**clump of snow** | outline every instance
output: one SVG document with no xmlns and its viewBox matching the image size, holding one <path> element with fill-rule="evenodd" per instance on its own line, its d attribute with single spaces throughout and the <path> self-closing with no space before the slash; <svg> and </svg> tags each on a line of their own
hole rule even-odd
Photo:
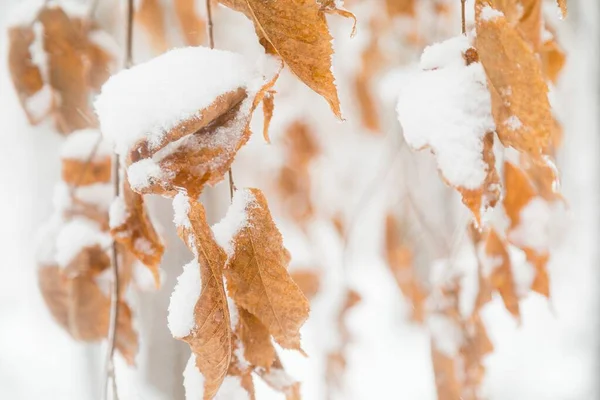
<svg viewBox="0 0 600 400">
<path fill-rule="evenodd" d="M 397 106 L 398 118 L 402 126 L 405 139 L 410 146 L 415 149 L 430 147 L 435 154 L 438 166 L 445 178 L 454 186 L 475 189 L 483 184 L 487 171 L 487 166 L 483 160 L 483 138 L 485 134 L 496 129 L 491 112 L 491 98 L 487 87 L 485 71 L 480 63 L 471 63 L 468 67 L 463 57 L 464 52 L 471 47 L 470 39 L 462 35 L 424 49 L 420 64 L 422 71 L 416 72 L 401 90 Z"/>
<path fill-rule="evenodd" d="M 495 9 L 488 5 L 485 5 L 481 10 L 480 18 L 484 21 L 492 21 L 498 18 L 504 17 L 504 14 L 500 11 Z"/>
<path fill-rule="evenodd" d="M 39 228 L 34 241 L 35 245 L 36 261 L 43 266 L 50 266 L 56 263 L 55 256 L 56 250 L 55 239 L 59 232 L 64 221 L 62 219 L 59 214 L 54 214 L 51 219 Z"/>
<path fill-rule="evenodd" d="M 173 199 L 172 205 L 174 211 L 173 222 L 177 227 L 181 226 L 186 228 L 190 228 L 190 222 L 188 216 L 189 211 L 190 207 L 189 199 L 185 193 L 179 192 Z"/>
<path fill-rule="evenodd" d="M 103 86 L 101 93 L 97 98 L 94 105 L 100 121 L 102 131 L 106 138 L 115 144 L 117 152 L 122 155 L 139 140 L 147 139 L 151 148 L 160 144 L 166 133 L 183 121 L 198 116 L 201 110 L 211 105 L 217 97 L 241 87 L 246 88 L 258 79 L 262 83 L 262 77 L 250 63 L 242 56 L 232 52 L 201 47 L 186 47 L 172 50 L 153 59 L 112 76 Z"/>
<path fill-rule="evenodd" d="M 108 183 L 99 183 L 91 185 L 80 186 L 73 190 L 73 197 L 74 197 L 84 203 L 103 209 L 109 209 L 113 199 L 113 192 L 112 185 Z M 53 204 L 56 210 L 60 211 L 68 209 L 73 205 L 71 193 L 71 188 L 65 182 L 60 182 L 55 185 L 53 196 Z"/>
<path fill-rule="evenodd" d="M 164 173 L 161 169 L 158 163 L 156 163 L 152 158 L 141 160 L 130 165 L 127 169 L 127 177 L 131 187 L 135 190 L 140 190 L 149 186 L 152 180 L 159 180 L 164 177 Z"/>
<path fill-rule="evenodd" d="M 26 99 L 25 107 L 34 120 L 39 120 L 46 116 L 50 110 L 52 106 L 53 91 L 50 85 L 44 84 L 42 88 L 30 97 Z"/>
<path fill-rule="evenodd" d="M 271 385 L 281 391 L 282 391 L 296 383 L 296 380 L 285 371 L 285 370 L 277 368 L 272 368 L 267 374 L 263 375 L 263 379 Z"/>
<path fill-rule="evenodd" d="M 128 214 L 124 200 L 122 196 L 120 196 L 115 198 L 111 204 L 109 211 L 109 225 L 111 229 L 118 227 L 124 224 L 127 218 Z"/>
<path fill-rule="evenodd" d="M 504 125 L 510 129 L 511 130 L 516 131 L 522 128 L 523 126 L 522 122 L 521 121 L 518 117 L 513 115 L 504 121 Z"/>
<path fill-rule="evenodd" d="M 464 338 L 460 326 L 454 321 L 445 315 L 439 314 L 431 314 L 427 319 L 427 323 L 433 339 L 433 344 L 438 351 L 451 358 L 454 358 L 458 353 L 464 341 Z"/>
<path fill-rule="evenodd" d="M 215 396 L 214 400 L 250 400 L 250 397 L 247 391 L 242 387 L 241 377 L 235 376 L 226 376 L 219 390 Z"/>
<path fill-rule="evenodd" d="M 225 251 L 228 257 L 233 256 L 233 246 L 232 239 L 240 230 L 247 226 L 248 222 L 247 212 L 251 207 L 255 206 L 256 199 L 250 189 L 245 188 L 237 190 L 234 195 L 232 202 L 224 218 L 216 224 L 212 226 L 213 233 L 217 242 Z"/>
<path fill-rule="evenodd" d="M 543 253 L 548 251 L 548 247 L 550 240 L 550 232 L 553 214 L 551 205 L 541 197 L 535 197 L 526 204 L 520 211 L 520 220 L 519 225 L 512 230 L 509 234 L 510 241 L 522 247 L 527 247 L 532 249 L 539 253 Z"/>
<path fill-rule="evenodd" d="M 102 140 L 100 131 L 96 129 L 84 129 L 73 132 L 69 135 L 62 146 L 60 156 L 64 159 L 74 159 L 83 161 L 87 160 L 95 147 L 95 157 L 100 158 L 109 156 L 112 154 L 110 146 L 106 142 Z"/>
<path fill-rule="evenodd" d="M 204 398 L 204 378 L 198 369 L 196 365 L 196 355 L 192 353 L 187 363 L 183 373 L 184 382 L 183 382 L 185 390 L 186 400 L 196 400 Z"/>
<path fill-rule="evenodd" d="M 200 296 L 202 283 L 200 273 L 200 266 L 196 260 L 193 260 L 183 267 L 183 272 L 178 278 L 177 283 L 172 293 L 168 311 L 169 311 L 167 320 L 169 329 L 174 337 L 179 338 L 189 335 L 196 323 L 194 313 L 195 306 Z"/>
<path fill-rule="evenodd" d="M 90 247 L 98 245 L 102 248 L 108 247 L 111 242 L 111 238 L 109 234 L 101 231 L 96 223 L 80 218 L 75 218 L 64 225 L 56 237 L 56 260 L 59 265 L 65 267 L 76 257 L 83 248 Z"/>
</svg>

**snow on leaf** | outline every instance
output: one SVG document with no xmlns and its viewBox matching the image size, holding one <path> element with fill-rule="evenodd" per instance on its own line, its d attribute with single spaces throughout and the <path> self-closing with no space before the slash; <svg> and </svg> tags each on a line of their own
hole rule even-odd
<svg viewBox="0 0 600 400">
<path fill-rule="evenodd" d="M 290 257 L 289 253 L 283 246 L 282 237 L 273 221 L 264 195 L 257 189 L 243 189 L 236 192 L 233 202 L 240 197 L 246 199 L 245 208 L 247 220 L 230 239 L 233 253 L 230 255 L 225 273 L 227 278 L 227 287 L 229 294 L 236 304 L 257 317 L 267 328 L 277 342 L 284 348 L 300 350 L 300 328 L 308 317 L 309 309 L 308 301 L 298 286 L 294 283 L 287 270 Z M 235 218 L 235 214 L 227 214 L 225 220 Z"/>
<path fill-rule="evenodd" d="M 196 257 L 200 270 L 201 288 L 194 307 L 195 324 L 190 333 L 186 336 L 178 338 L 189 344 L 192 351 L 196 356 L 196 366 L 203 376 L 204 382 L 204 400 L 212 399 L 220 388 L 224 380 L 231 361 L 232 349 L 232 335 L 230 323 L 230 316 L 223 281 L 223 270 L 227 258 L 225 253 L 216 242 L 206 220 L 204 208 L 200 202 L 190 199 L 190 205 L 188 215 L 190 227 L 178 226 L 178 233 L 182 239 L 190 248 Z"/>
<path fill-rule="evenodd" d="M 463 201 L 471 210 L 479 223 L 481 210 L 493 205 L 499 196 L 498 179 L 494 164 L 494 157 L 492 149 L 495 126 L 491 111 L 491 103 L 483 67 L 478 61 L 477 53 L 471 46 L 469 38 L 460 36 L 426 48 L 421 58 L 421 68 L 402 90 L 397 106 L 398 118 L 402 126 L 404 136 L 408 144 L 415 150 L 429 148 L 435 155 L 438 167 L 445 180 L 463 194 Z"/>
<path fill-rule="evenodd" d="M 488 79 L 492 102 L 492 109 L 499 138 L 505 146 L 509 146 L 538 158 L 545 153 L 550 141 L 553 128 L 553 120 L 547 94 L 548 90 L 538 58 L 532 49 L 515 28 L 511 27 L 504 16 L 490 20 L 477 18 L 476 25 L 477 35 L 475 41 L 477 50 Z M 503 123 L 514 115 L 521 123 L 517 130 Z M 479 0 L 477 4 L 479 10 L 486 0 Z"/>
<path fill-rule="evenodd" d="M 159 267 L 164 250 L 162 242 L 155 229 L 146 209 L 143 198 L 141 195 L 132 191 L 127 181 L 123 180 L 120 197 L 115 200 L 119 205 L 124 206 L 124 215 L 120 214 L 121 218 L 116 218 L 115 214 L 111 213 L 110 227 L 112 236 L 116 242 L 120 243 L 151 271 L 155 281 L 156 287 L 160 287 L 160 280 Z"/>
<path fill-rule="evenodd" d="M 254 24 L 260 42 L 268 54 L 278 54 L 284 61 L 295 75 L 314 91 L 326 99 L 335 115 L 341 119 L 341 113 L 339 100 L 333 74 L 331 70 L 333 50 L 331 43 L 332 39 L 324 14 L 315 0 L 305 0 L 273 1 L 267 2 L 260 0 L 219 0 L 225 6 L 244 13 Z"/>
</svg>

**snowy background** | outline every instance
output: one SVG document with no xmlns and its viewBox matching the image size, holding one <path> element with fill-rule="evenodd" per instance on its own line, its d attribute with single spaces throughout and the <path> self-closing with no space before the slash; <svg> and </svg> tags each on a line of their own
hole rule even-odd
<svg viewBox="0 0 600 400">
<path fill-rule="evenodd" d="M 598 354 L 600 282 L 599 269 L 600 205 L 600 148 L 598 58 L 600 47 L 600 6 L 596 0 L 572 0 L 570 17 L 560 26 L 559 36 L 568 53 L 568 64 L 557 89 L 557 107 L 565 128 L 565 141 L 559 158 L 563 187 L 569 208 L 560 239 L 550 263 L 552 302 L 533 294 L 522 302 L 522 323 L 519 327 L 496 298 L 483 314 L 496 350 L 485 360 L 488 370 L 483 392 L 491 400 L 588 400 L 600 398 Z M 52 188 L 59 176 L 57 157 L 62 139 L 48 126 L 30 127 L 18 103 L 6 70 L 6 36 L 3 22 L 9 8 L 20 0 L 1 0 L 0 5 L 0 47 L 2 58 L 0 66 L 0 120 L 2 143 L 0 147 L 0 184 L 3 190 L 0 202 L 0 240 L 3 257 L 0 270 L 0 399 L 99 399 L 102 376 L 101 363 L 103 356 L 101 345 L 77 344 L 53 322 L 39 294 L 33 253 L 36 229 L 51 213 Z M 435 396 L 428 338 L 423 328 L 408 322 L 408 307 L 401 297 L 382 259 L 374 226 L 370 227 L 367 215 L 360 231 L 352 241 L 361 251 L 354 251 L 348 266 L 350 283 L 361 293 L 363 300 L 349 315 L 349 327 L 355 339 L 349 349 L 347 384 L 343 399 L 400 398 L 410 400 L 433 400 Z M 130 392 L 123 400 L 183 399 L 181 374 L 188 356 L 185 346 L 171 338 L 166 325 L 167 304 L 176 277 L 189 257 L 177 242 L 171 229 L 169 205 L 157 200 L 152 206 L 162 217 L 170 249 L 163 264 L 168 279 L 159 293 L 140 293 L 136 301 L 143 306 L 139 320 L 142 346 L 138 370 L 122 372 L 119 383 Z M 304 383 L 304 398 L 319 400 L 322 392 L 318 383 L 324 367 L 293 355 L 286 358 L 290 372 Z M 305 329 L 305 345 L 308 352 L 320 346 L 319 314 L 314 312 Z M 377 166 L 380 153 L 373 151 L 368 162 Z M 318 234 L 327 243 L 329 233 L 324 231 Z M 372 208 L 384 200 L 374 196 Z"/>
</svg>

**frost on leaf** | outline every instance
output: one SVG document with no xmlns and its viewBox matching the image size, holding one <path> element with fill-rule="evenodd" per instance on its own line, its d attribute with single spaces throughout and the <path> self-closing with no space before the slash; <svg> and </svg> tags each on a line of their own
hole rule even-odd
<svg viewBox="0 0 600 400">
<path fill-rule="evenodd" d="M 205 184 L 213 185 L 221 180 L 229 168 L 237 151 L 246 143 L 250 135 L 249 125 L 253 112 L 278 77 L 276 61 L 267 59 L 265 74 L 253 67 L 239 54 L 200 47 L 173 50 L 145 63 L 121 72 L 108 80 L 95 104 L 104 136 L 115 143 L 117 152 L 127 159 L 129 183 L 136 192 L 161 194 L 172 196 L 184 189 L 190 197 L 197 198 Z"/>
<path fill-rule="evenodd" d="M 50 115 L 59 131 L 64 134 L 94 125 L 95 121 L 89 105 L 89 97 L 93 89 L 98 87 L 107 76 L 112 64 L 114 56 L 97 38 L 106 38 L 105 34 L 81 15 L 68 15 L 56 2 L 45 5 L 40 2 L 41 6 L 33 7 L 31 21 L 20 21 L 9 28 L 9 70 L 22 106 L 30 122 L 35 125 Z M 109 38 L 102 43 L 110 42 Z"/>
<path fill-rule="evenodd" d="M 178 233 L 182 239 L 190 248 L 197 259 L 200 271 L 201 288 L 197 299 L 190 298 L 189 301 L 195 301 L 194 318 L 195 322 L 189 334 L 179 339 L 188 343 L 196 357 L 196 366 L 203 376 L 204 382 L 204 399 L 212 399 L 225 379 L 230 364 L 232 349 L 232 335 L 230 323 L 230 316 L 223 281 L 223 270 L 227 258 L 225 253 L 216 242 L 209 226 L 206 221 L 205 212 L 202 204 L 189 198 L 189 209 L 187 215 L 189 222 L 189 226 L 182 225 L 178 226 Z"/>
<path fill-rule="evenodd" d="M 389 268 L 393 275 L 399 288 L 412 307 L 412 320 L 419 322 L 423 322 L 424 318 L 424 309 L 426 297 L 425 291 L 418 280 L 413 269 L 413 254 L 406 240 L 403 236 L 399 222 L 393 214 L 387 214 L 385 224 L 385 254 Z"/>
<path fill-rule="evenodd" d="M 324 13 L 315 0 L 264 1 L 260 0 L 219 0 L 222 4 L 244 14 L 254 23 L 256 32 L 260 42 L 268 54 L 278 54 L 288 66 L 295 75 L 314 91 L 326 99 L 336 116 L 341 119 L 340 104 L 335 83 L 335 79 L 331 70 L 332 64 L 331 59 L 333 54 L 332 37 L 329 32 Z"/>
<path fill-rule="evenodd" d="M 284 348 L 300 350 L 300 328 L 308 317 L 309 311 L 308 301 L 298 286 L 291 278 L 287 268 L 290 258 L 289 252 L 283 247 L 282 237 L 271 217 L 265 197 L 258 189 L 245 189 L 236 191 L 231 207 L 226 216 L 214 229 L 217 236 L 222 238 L 229 255 L 226 271 L 228 293 L 237 305 L 245 309 L 258 318 L 267 328 L 276 341 Z M 243 218 L 240 224 L 238 215 L 241 210 Z"/>
<path fill-rule="evenodd" d="M 511 27 L 504 15 L 491 19 L 482 18 L 479 10 L 476 25 L 477 35 L 475 41 L 477 50 L 488 79 L 492 101 L 492 111 L 496 125 L 496 130 L 501 141 L 506 146 L 511 146 L 538 159 L 547 152 L 553 129 L 553 119 L 547 94 L 548 88 L 544 78 L 539 60 L 536 54 L 515 28 Z M 479 5 L 485 2 L 479 1 Z"/>
<path fill-rule="evenodd" d="M 127 181 L 125 179 L 121 187 L 121 194 L 111 206 L 111 215 L 110 224 L 111 234 L 116 242 L 120 243 L 150 270 L 152 274 L 157 288 L 160 284 L 159 266 L 164 252 L 164 247 L 161 240 L 156 231 L 146 209 L 143 198 L 140 194 L 132 191 Z"/>
<path fill-rule="evenodd" d="M 459 36 L 425 49 L 420 62 L 421 71 L 417 72 L 402 90 L 397 107 L 398 118 L 402 126 L 405 140 L 415 150 L 429 148 L 435 155 L 439 170 L 448 184 L 460 191 L 463 196 L 463 201 L 472 211 L 478 223 L 482 211 L 496 203 L 499 195 L 499 180 L 494 164 L 495 160 L 492 149 L 495 126 L 491 111 L 491 103 L 484 70 L 467 36 Z"/>
</svg>

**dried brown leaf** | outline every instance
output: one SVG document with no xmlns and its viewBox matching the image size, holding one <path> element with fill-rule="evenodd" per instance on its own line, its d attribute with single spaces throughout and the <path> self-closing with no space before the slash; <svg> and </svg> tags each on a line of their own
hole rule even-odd
<svg viewBox="0 0 600 400">
<path fill-rule="evenodd" d="M 271 217 L 265 196 L 257 189 L 247 189 L 247 195 L 253 197 L 253 201 L 246 203 L 247 224 L 235 234 L 232 240 L 233 246 L 233 253 L 229 259 L 226 271 L 228 292 L 237 305 L 244 308 L 257 317 L 268 329 L 276 341 L 284 348 L 300 350 L 300 336 L 299 329 L 308 317 L 310 303 L 288 273 L 289 254 L 283 246 L 282 237 Z"/>
<path fill-rule="evenodd" d="M 557 0 L 557 4 L 559 7 L 561 11 L 562 18 L 566 18 L 567 14 L 568 14 L 567 1 L 568 0 Z"/>
<path fill-rule="evenodd" d="M 332 39 L 328 29 L 324 14 L 315 0 L 291 0 L 283 2 L 277 1 L 267 2 L 260 0 L 220 0 L 221 4 L 243 13 L 254 23 L 256 32 L 262 45 L 268 54 L 279 54 L 295 75 L 314 91 L 324 97 L 337 117 L 341 118 L 340 104 L 331 67 L 331 58 L 333 54 Z"/>
<path fill-rule="evenodd" d="M 335 0 L 318 0 L 322 12 L 329 14 L 333 14 L 337 15 L 353 20 L 353 25 L 351 33 L 351 37 L 354 37 L 356 33 L 356 29 L 357 21 L 356 16 L 351 12 L 345 9 L 338 7 Z"/>
<path fill-rule="evenodd" d="M 519 302 L 514 282 L 509 254 L 506 247 L 507 243 L 503 241 L 494 229 L 490 229 L 485 241 L 484 248 L 485 254 L 494 262 L 500 259 L 500 264 L 493 269 L 489 278 L 492 287 L 500 293 L 506 308 L 511 314 L 518 318 L 520 317 Z"/>
<path fill-rule="evenodd" d="M 320 287 L 321 278 L 321 274 L 317 270 L 311 269 L 296 269 L 290 273 L 292 279 L 300 288 L 306 297 L 309 301 L 313 299 L 319 291 Z"/>
<path fill-rule="evenodd" d="M 477 17 L 476 26 L 476 48 L 487 75 L 492 101 L 492 109 L 499 138 L 505 146 L 509 146 L 538 158 L 544 154 L 550 142 L 553 126 L 553 120 L 547 94 L 548 90 L 537 55 L 517 31 L 511 27 L 503 15 L 489 19 Z M 477 0 L 478 16 L 482 6 L 486 4 L 486 0 Z"/>
<path fill-rule="evenodd" d="M 388 214 L 385 223 L 385 253 L 388 266 L 394 277 L 398 286 L 403 294 L 412 306 L 412 320 L 419 322 L 423 322 L 424 318 L 424 306 L 427 295 L 418 280 L 413 269 L 413 254 L 406 240 L 402 235 L 400 223 L 393 214 Z"/>
<path fill-rule="evenodd" d="M 144 28 L 150 40 L 150 43 L 156 53 L 162 53 L 167 50 L 168 47 L 166 35 L 166 30 L 164 18 L 164 11 L 162 6 L 160 0 L 141 0 L 139 5 L 136 10 L 135 20 Z"/>
<path fill-rule="evenodd" d="M 184 36 L 186 44 L 190 46 L 198 46 L 202 44 L 205 36 L 206 24 L 204 20 L 196 13 L 195 2 L 194 0 L 174 0 L 174 6 L 175 12 L 180 24 L 180 27 Z"/>
<path fill-rule="evenodd" d="M 239 310 L 239 323 L 237 329 L 237 334 L 244 346 L 244 358 L 254 366 L 269 369 L 275 360 L 275 349 L 271 341 L 271 336 L 268 329 L 261 323 L 259 319 L 241 307 Z"/>
<path fill-rule="evenodd" d="M 121 194 L 122 204 L 125 214 L 125 220 L 115 222 L 119 223 L 111 227 L 111 234 L 115 241 L 121 244 L 151 271 L 158 288 L 160 281 L 159 267 L 164 251 L 164 246 L 153 225 L 150 219 L 145 206 L 143 198 L 140 194 L 132 191 L 126 178 L 122 185 Z"/>
<path fill-rule="evenodd" d="M 196 303 L 194 313 L 196 324 L 189 335 L 181 339 L 189 344 L 196 357 L 196 366 L 204 377 L 204 399 L 208 400 L 214 398 L 226 375 L 230 364 L 232 351 L 232 336 L 228 306 L 223 281 L 223 270 L 226 260 L 226 255 L 216 242 L 206 219 L 204 208 L 201 203 L 193 199 L 189 199 L 190 206 L 188 216 L 190 227 L 179 226 L 178 233 L 183 241 L 188 245 L 196 256 L 200 267 L 200 273 L 202 285 L 200 296 Z"/>
<path fill-rule="evenodd" d="M 270 144 L 269 129 L 271 120 L 273 115 L 274 105 L 274 91 L 268 91 L 265 96 L 262 103 L 263 105 L 264 122 L 263 125 L 263 136 L 266 142 Z"/>
<path fill-rule="evenodd" d="M 386 9 L 388 14 L 392 16 L 399 16 L 397 15 L 406 16 L 414 16 L 415 12 L 416 0 L 386 0 Z"/>
<path fill-rule="evenodd" d="M 95 157 L 89 160 L 85 160 L 65 158 L 62 159 L 62 180 L 70 185 L 79 186 L 85 186 L 100 183 L 109 183 L 111 179 L 111 157 L 108 156 L 104 157 Z"/>
</svg>

